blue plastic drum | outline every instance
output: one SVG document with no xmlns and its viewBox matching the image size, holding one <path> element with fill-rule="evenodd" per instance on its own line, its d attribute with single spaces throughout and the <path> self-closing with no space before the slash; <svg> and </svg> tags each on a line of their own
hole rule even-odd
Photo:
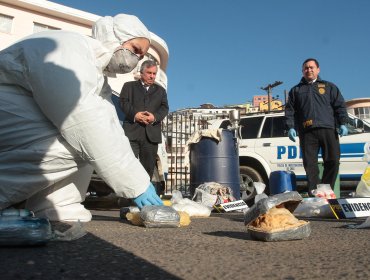
<svg viewBox="0 0 370 280">
<path fill-rule="evenodd" d="M 239 164 L 237 141 L 234 135 L 234 132 L 226 129 L 222 130 L 222 139 L 219 143 L 216 139 L 204 137 L 198 142 L 190 145 L 190 191 L 193 196 L 196 188 L 201 184 L 208 182 L 215 182 L 231 188 L 233 195 L 236 199 L 240 199 L 240 187 Z"/>
</svg>

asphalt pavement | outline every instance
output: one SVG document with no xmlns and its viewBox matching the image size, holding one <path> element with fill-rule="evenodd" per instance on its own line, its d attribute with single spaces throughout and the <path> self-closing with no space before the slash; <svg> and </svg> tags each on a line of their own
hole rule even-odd
<svg viewBox="0 0 370 280">
<path fill-rule="evenodd" d="M 189 226 L 178 228 L 147 228 L 133 225 L 119 218 L 119 209 L 92 210 L 93 220 L 82 225 L 87 235 L 73 241 L 53 241 L 41 247 L 4 247 L 0 249 L 1 279 L 166 279 L 370 279 L 370 229 L 350 229 L 348 225 L 362 223 L 365 219 L 344 220 L 309 218 L 313 230 L 307 239 L 292 241 L 268 242 L 252 240 L 249 236 L 244 225 L 242 213 L 212 213 L 209 218 L 193 218 Z M 63 231 L 71 227 L 68 223 L 53 223 L 53 228 Z"/>
</svg>

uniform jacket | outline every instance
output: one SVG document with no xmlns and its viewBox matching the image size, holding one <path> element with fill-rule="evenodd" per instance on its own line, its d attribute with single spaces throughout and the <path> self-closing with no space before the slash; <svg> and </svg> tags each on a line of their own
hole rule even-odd
<svg viewBox="0 0 370 280">
<path fill-rule="evenodd" d="M 161 123 L 168 113 L 169 107 L 168 105 L 167 94 L 164 88 L 156 84 L 150 86 L 147 93 L 140 80 L 137 81 L 126 82 L 122 88 L 120 96 L 120 101 L 121 107 L 125 115 L 125 119 L 123 123 L 123 128 L 127 137 L 131 140 L 143 139 L 143 137 L 148 137 L 149 140 L 154 143 L 161 143 L 162 139 L 161 134 Z M 155 122 L 151 124 L 145 125 L 134 121 L 135 114 L 141 111 L 147 111 L 153 114 L 155 118 Z"/>
<path fill-rule="evenodd" d="M 299 84 L 295 86 L 290 90 L 287 104 L 285 110 L 286 124 L 288 129 L 295 128 L 302 131 L 314 128 L 335 128 L 339 125 L 345 124 L 348 116 L 344 100 L 338 88 L 333 83 L 322 80 L 318 77 L 316 81 L 310 84 L 309 85 L 303 77 Z"/>
</svg>

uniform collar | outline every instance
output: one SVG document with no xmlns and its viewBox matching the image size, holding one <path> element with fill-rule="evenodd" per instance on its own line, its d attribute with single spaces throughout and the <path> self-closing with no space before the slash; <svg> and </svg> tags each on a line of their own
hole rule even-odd
<svg viewBox="0 0 370 280">
<path fill-rule="evenodd" d="M 309 83 L 309 81 L 308 83 L 304 77 L 302 77 L 300 83 L 305 84 L 313 84 L 317 82 L 321 82 L 322 81 L 319 75 L 317 78 L 317 79 L 312 82 Z"/>
</svg>

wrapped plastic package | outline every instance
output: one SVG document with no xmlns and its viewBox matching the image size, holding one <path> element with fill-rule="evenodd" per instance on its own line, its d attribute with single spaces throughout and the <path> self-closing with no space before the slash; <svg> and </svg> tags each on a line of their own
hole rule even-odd
<svg viewBox="0 0 370 280">
<path fill-rule="evenodd" d="M 178 212 L 180 216 L 180 227 L 188 226 L 191 222 L 190 215 L 186 212 L 182 211 L 178 211 Z"/>
<path fill-rule="evenodd" d="M 180 216 L 178 212 L 173 208 L 169 206 L 163 206 L 149 205 L 145 206 L 141 209 L 140 216 L 143 221 L 144 226 L 149 228 L 164 227 L 180 227 Z"/>
<path fill-rule="evenodd" d="M 191 217 L 209 217 L 213 208 L 204 205 L 200 203 L 194 201 L 187 198 L 183 198 L 183 197 L 180 191 L 174 191 L 171 200 L 172 204 L 173 202 L 172 206 L 175 210 L 185 212 Z"/>
<path fill-rule="evenodd" d="M 144 222 L 140 215 L 140 212 L 128 212 L 126 215 L 126 219 L 132 224 L 138 226 L 144 226 Z M 188 226 L 191 222 L 189 214 L 185 213 L 187 212 L 178 211 L 180 218 L 179 226 L 181 227 Z"/>
<path fill-rule="evenodd" d="M 370 197 L 370 142 L 367 142 L 364 147 L 364 151 L 365 155 L 363 159 L 365 160 L 363 161 L 367 161 L 368 164 L 362 176 L 360 181 L 357 186 L 355 195 L 357 196 L 355 197 Z"/>
<path fill-rule="evenodd" d="M 313 190 L 312 193 L 315 197 L 327 199 L 335 199 L 336 197 L 336 196 L 330 185 L 331 184 L 318 184 L 316 189 Z"/>
<path fill-rule="evenodd" d="M 127 206 L 129 207 L 124 207 L 120 208 L 120 218 L 123 219 L 127 219 L 127 214 L 130 213 L 139 213 L 140 211 L 140 209 L 136 206 Z"/>
<path fill-rule="evenodd" d="M 206 183 L 199 185 L 195 190 L 194 196 L 193 196 L 192 200 L 211 208 L 215 205 L 234 201 L 236 200 L 233 195 L 232 190 L 230 187 L 224 186 L 218 183 L 214 182 L 206 182 Z"/>
<path fill-rule="evenodd" d="M 254 199 L 254 203 L 256 203 L 260 200 L 268 197 L 264 192 L 266 185 L 261 182 L 254 182 L 253 184 L 255 188 L 256 194 Z"/>
<path fill-rule="evenodd" d="M 78 239 L 81 238 L 87 234 L 87 232 L 84 227 L 82 222 L 78 221 L 76 222 L 72 222 L 70 228 L 63 232 L 57 230 L 53 230 L 53 237 L 51 241 L 73 241 Z"/>
<path fill-rule="evenodd" d="M 333 218 L 335 217 L 326 198 L 318 197 L 311 197 L 307 198 L 304 198 L 294 211 L 293 214 L 297 216 L 304 217 L 314 217 L 329 218 Z"/>
<path fill-rule="evenodd" d="M 33 213 L 28 210 L 24 209 L 5 209 L 0 211 L 0 246 L 35 246 L 44 245 L 49 242 L 52 238 L 52 232 L 50 223 L 47 219 L 37 218 L 34 217 Z"/>
<path fill-rule="evenodd" d="M 279 241 L 303 239 L 309 236 L 311 232 L 310 222 L 297 219 L 292 213 L 298 205 L 302 199 L 298 192 L 293 191 L 277 194 L 260 200 L 255 204 L 245 213 L 244 220 L 248 232 L 253 239 L 265 241 Z"/>
<path fill-rule="evenodd" d="M 140 216 L 140 212 L 128 212 L 125 217 L 131 224 L 138 226 L 144 226 L 144 224 L 142 218 Z"/>
<path fill-rule="evenodd" d="M 356 197 L 370 197 L 370 162 L 367 167 L 364 172 L 364 173 L 361 177 L 361 179 L 357 186 L 356 191 Z"/>
</svg>

